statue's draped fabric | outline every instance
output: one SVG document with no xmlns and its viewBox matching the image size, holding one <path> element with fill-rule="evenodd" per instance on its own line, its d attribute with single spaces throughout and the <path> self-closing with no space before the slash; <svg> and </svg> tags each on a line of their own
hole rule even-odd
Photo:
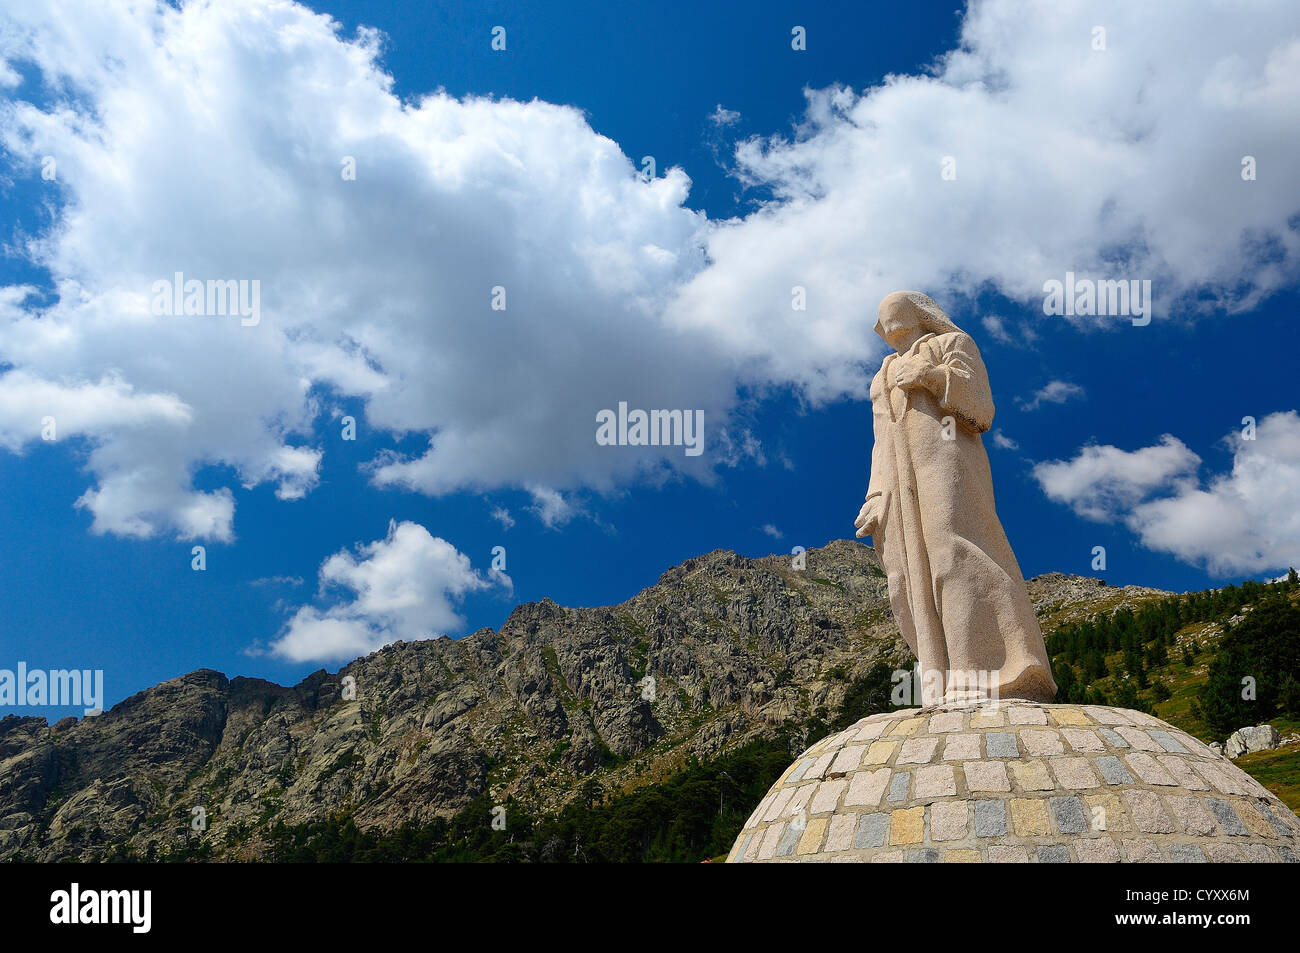
<svg viewBox="0 0 1300 953">
<path fill-rule="evenodd" d="M 987 372 L 973 340 L 963 332 L 925 333 L 905 354 L 886 357 L 870 388 L 875 438 L 867 498 L 881 497 L 881 516 L 873 538 L 887 574 L 891 606 L 903 636 L 915 654 L 931 693 L 942 684 L 948 701 L 977 697 L 975 681 L 986 679 L 1001 696 L 1051 700 L 1056 693 L 1039 626 L 1019 567 L 996 513 L 989 463 L 980 435 L 991 427 L 994 409 Z M 920 355 L 937 368 L 943 384 L 905 390 L 895 385 L 897 363 L 910 355 Z M 940 700 L 930 693 L 926 703 Z"/>
</svg>

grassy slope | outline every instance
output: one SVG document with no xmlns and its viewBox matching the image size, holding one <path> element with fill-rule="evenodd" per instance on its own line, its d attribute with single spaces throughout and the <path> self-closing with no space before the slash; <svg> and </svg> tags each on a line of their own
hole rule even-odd
<svg viewBox="0 0 1300 953">
<path fill-rule="evenodd" d="M 1183 627 L 1176 633 L 1177 647 L 1169 650 L 1169 663 L 1149 672 L 1150 679 L 1162 682 L 1171 691 L 1171 698 L 1157 702 L 1153 689 L 1148 688 L 1138 693 L 1153 714 L 1206 742 L 1224 742 L 1210 731 L 1200 716 L 1195 701 L 1200 688 L 1208 679 L 1208 670 L 1222 637 L 1222 628 L 1214 622 L 1198 622 Z M 1266 786 L 1294 811 L 1300 814 L 1300 744 L 1290 744 L 1275 750 L 1246 755 L 1236 759 L 1234 763 Z M 1267 721 L 1284 737 L 1300 731 L 1300 720 L 1279 715 Z M 1124 676 L 1113 674 L 1088 684 L 1110 695 Z M 1113 672 L 1122 672 L 1123 666 L 1122 652 L 1106 655 L 1107 667 Z M 1181 653 L 1182 646 L 1189 642 L 1199 647 L 1191 666 L 1185 665 Z M 1043 619 L 1045 635 L 1051 628 L 1077 621 L 1077 617 L 1056 619 Z M 1133 606 L 1163 598 L 1164 593 L 1130 599 Z M 1102 615 L 1114 608 L 1102 605 Z"/>
</svg>

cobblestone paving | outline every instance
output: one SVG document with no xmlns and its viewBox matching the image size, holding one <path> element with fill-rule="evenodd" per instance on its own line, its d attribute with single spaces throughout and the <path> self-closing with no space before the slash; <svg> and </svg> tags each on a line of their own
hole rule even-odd
<svg viewBox="0 0 1300 953">
<path fill-rule="evenodd" d="M 813 745 L 797 759 L 752 813 L 729 855 L 728 862 L 1123 862 L 1300 862 L 1300 820 L 1267 789 L 1195 738 L 1149 715 L 1123 708 L 1014 702 L 912 709 L 871 716 Z"/>
</svg>

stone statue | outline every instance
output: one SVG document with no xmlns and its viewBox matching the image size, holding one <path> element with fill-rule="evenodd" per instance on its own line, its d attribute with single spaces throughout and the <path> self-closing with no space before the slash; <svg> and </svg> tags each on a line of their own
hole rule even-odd
<svg viewBox="0 0 1300 953">
<path fill-rule="evenodd" d="M 868 493 L 855 523 L 858 537 L 872 536 L 887 575 L 890 605 L 903 637 L 919 661 L 923 703 L 976 701 L 992 697 L 1051 701 L 1056 692 L 1041 631 L 1020 570 L 995 510 L 990 466 L 980 435 L 991 427 L 994 407 L 987 373 L 975 343 L 928 296 L 915 292 L 894 292 L 881 303 L 875 331 L 897 352 L 886 356 L 871 385 L 874 437 Z"/>
</svg>

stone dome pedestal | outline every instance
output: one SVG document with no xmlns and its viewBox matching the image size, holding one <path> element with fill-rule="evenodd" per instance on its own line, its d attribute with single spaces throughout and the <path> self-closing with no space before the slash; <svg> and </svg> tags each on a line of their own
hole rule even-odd
<svg viewBox="0 0 1300 953">
<path fill-rule="evenodd" d="M 728 862 L 909 862 L 981 863 L 1176 862 L 1300 862 L 1300 819 L 1262 785 L 1197 739 L 1145 713 L 1112 707 L 1007 700 L 905 709 L 870 716 L 812 745 L 786 771 L 747 820 L 728 857 Z"/>
</svg>

